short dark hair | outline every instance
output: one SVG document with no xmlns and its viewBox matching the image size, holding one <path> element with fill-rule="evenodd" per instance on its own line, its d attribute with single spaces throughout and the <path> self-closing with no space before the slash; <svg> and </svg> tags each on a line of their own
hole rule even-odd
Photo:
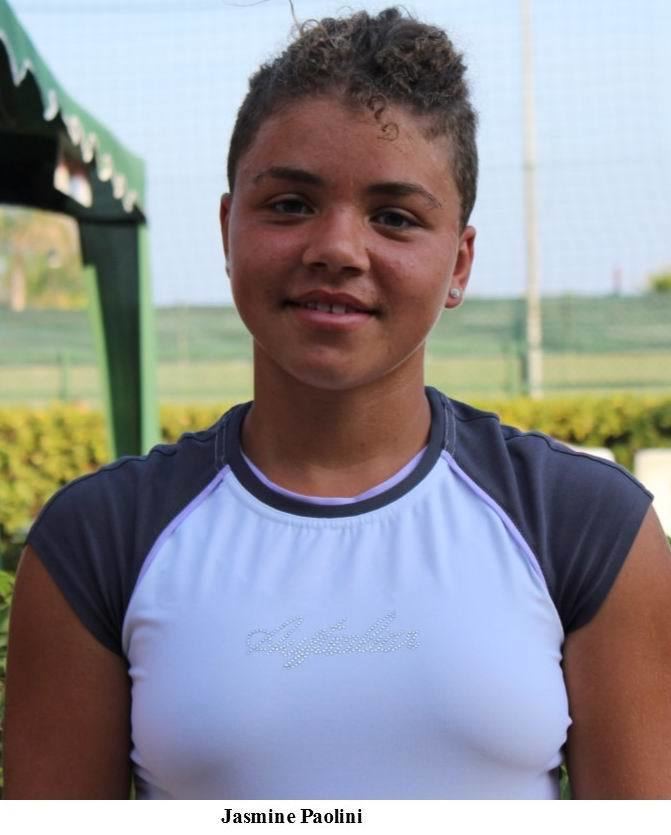
<svg viewBox="0 0 671 835">
<path fill-rule="evenodd" d="M 417 115 L 428 117 L 428 137 L 447 136 L 451 142 L 453 175 L 460 195 L 462 227 L 466 225 L 475 201 L 478 164 L 476 141 L 477 116 L 470 100 L 463 58 L 442 29 L 422 23 L 396 8 L 387 8 L 374 17 L 362 11 L 348 17 L 307 22 L 300 27 L 298 37 L 276 59 L 262 65 L 250 79 L 248 92 L 238 112 L 229 148 L 228 163 L 229 188 L 233 191 L 238 161 L 253 142 L 262 123 L 288 103 L 310 96 L 336 92 L 352 103 L 371 109 L 379 121 L 387 104 L 404 105 Z M 395 134 L 393 124 L 383 124 L 382 129 L 391 139 Z"/>
</svg>

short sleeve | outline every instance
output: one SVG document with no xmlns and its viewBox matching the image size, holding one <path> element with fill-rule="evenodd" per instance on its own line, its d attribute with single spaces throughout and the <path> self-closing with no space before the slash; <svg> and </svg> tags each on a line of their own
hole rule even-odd
<svg viewBox="0 0 671 835">
<path fill-rule="evenodd" d="M 74 611 L 90 632 L 105 646 L 121 655 L 120 624 L 123 618 L 125 592 L 131 581 L 134 516 L 132 495 L 124 495 L 125 480 L 103 470 L 98 473 L 83 477 L 65 486 L 46 504 L 29 533 L 27 542 L 34 550 Z"/>
<path fill-rule="evenodd" d="M 497 503 L 520 533 L 538 562 L 565 632 L 577 629 L 593 618 L 609 592 L 628 554 L 652 500 L 652 494 L 626 470 L 617 464 L 574 450 L 539 432 L 526 432 L 501 424 L 497 416 L 445 398 L 446 406 L 456 427 L 452 435 L 452 454 L 459 465 L 479 487 Z"/>
<path fill-rule="evenodd" d="M 224 463 L 219 452 L 225 417 L 205 432 L 184 435 L 175 445 L 158 445 L 147 456 L 122 458 L 97 472 L 71 482 L 54 495 L 45 506 L 30 530 L 27 540 L 82 623 L 102 644 L 122 656 L 121 632 L 129 601 L 144 562 L 160 535 L 192 500 L 215 479 Z"/>
<path fill-rule="evenodd" d="M 533 543 L 551 593 L 566 632 L 575 630 L 589 622 L 597 612 L 607 596 L 631 548 L 652 500 L 652 495 L 628 471 L 614 463 L 572 450 L 544 436 L 528 435 L 509 442 L 513 458 L 521 471 L 535 469 L 536 477 L 527 472 L 532 488 L 525 502 L 534 509 L 520 523 Z M 532 453 L 533 465 L 529 463 L 529 451 L 522 455 L 515 448 L 523 444 L 541 448 Z"/>
</svg>

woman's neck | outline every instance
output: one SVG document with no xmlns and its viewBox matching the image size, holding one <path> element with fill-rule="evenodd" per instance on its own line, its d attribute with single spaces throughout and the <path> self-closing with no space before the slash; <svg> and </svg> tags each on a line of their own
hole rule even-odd
<svg viewBox="0 0 671 835">
<path fill-rule="evenodd" d="M 274 376 L 271 380 L 255 380 L 255 399 L 242 427 L 242 444 L 244 452 L 269 479 L 288 490 L 312 496 L 353 496 L 368 490 L 396 473 L 426 445 L 430 430 L 430 408 L 421 379 L 412 387 L 383 380 L 373 385 L 342 391 L 319 390 Z"/>
</svg>

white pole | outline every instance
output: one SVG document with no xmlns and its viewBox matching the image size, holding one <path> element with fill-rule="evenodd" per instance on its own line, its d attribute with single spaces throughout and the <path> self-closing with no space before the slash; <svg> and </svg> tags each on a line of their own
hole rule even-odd
<svg viewBox="0 0 671 835">
<path fill-rule="evenodd" d="M 542 322 L 539 284 L 538 230 L 537 217 L 535 176 L 536 170 L 536 149 L 533 74 L 532 0 L 521 0 L 523 56 L 524 170 L 525 227 L 526 231 L 526 314 L 527 382 L 529 395 L 533 398 L 542 397 L 543 391 Z"/>
</svg>

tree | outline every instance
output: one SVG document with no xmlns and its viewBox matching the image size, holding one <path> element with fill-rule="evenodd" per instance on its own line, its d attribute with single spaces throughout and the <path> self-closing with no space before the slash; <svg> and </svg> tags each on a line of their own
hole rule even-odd
<svg viewBox="0 0 671 835">
<path fill-rule="evenodd" d="M 651 275 L 648 281 L 648 288 L 649 292 L 659 294 L 663 293 L 667 294 L 671 294 L 671 267 L 667 269 Z"/>
<path fill-rule="evenodd" d="M 0 300 L 7 304 L 12 311 L 19 312 L 29 305 L 33 307 L 80 308 L 86 304 L 86 295 L 83 277 L 76 224 L 68 217 L 51 213 L 13 207 L 2 207 L 0 211 Z"/>
</svg>

